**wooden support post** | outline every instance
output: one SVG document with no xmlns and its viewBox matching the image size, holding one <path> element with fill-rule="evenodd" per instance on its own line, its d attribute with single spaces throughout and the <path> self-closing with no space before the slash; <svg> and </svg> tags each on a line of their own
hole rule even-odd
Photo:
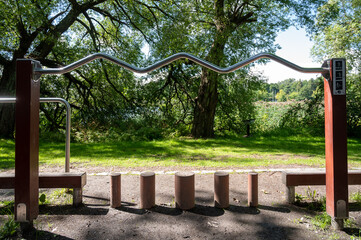
<svg viewBox="0 0 361 240">
<path fill-rule="evenodd" d="M 38 165 L 39 157 L 39 109 L 40 87 L 40 83 L 38 79 L 34 78 L 33 68 L 40 63 L 27 59 L 19 59 L 16 63 L 16 113 L 15 154 L 15 219 L 19 222 L 31 222 L 38 217 L 39 209 L 38 203 L 39 195 L 38 190 L 39 188 L 39 169 Z"/>
<path fill-rule="evenodd" d="M 290 204 L 296 203 L 295 202 L 295 186 L 285 186 L 285 190 L 286 202 Z"/>
<path fill-rule="evenodd" d="M 121 174 L 119 173 L 113 173 L 110 178 L 110 205 L 112 208 L 116 208 L 121 206 Z"/>
<path fill-rule="evenodd" d="M 73 206 L 75 207 L 79 207 L 82 203 L 82 188 L 73 188 Z"/>
<path fill-rule="evenodd" d="M 215 207 L 220 208 L 228 208 L 229 206 L 229 174 L 225 172 L 219 171 L 220 172 L 215 172 L 214 177 L 214 201 Z"/>
<path fill-rule="evenodd" d="M 187 210 L 192 209 L 195 205 L 195 176 L 193 172 L 179 172 L 175 173 L 175 197 L 176 207 L 183 210 Z"/>
<path fill-rule="evenodd" d="M 253 207 L 257 207 L 258 205 L 258 173 L 249 173 L 248 176 L 248 206 Z"/>
<path fill-rule="evenodd" d="M 324 80 L 325 108 L 325 139 L 326 161 L 326 211 L 333 219 L 337 226 L 333 226 L 339 229 L 343 228 L 343 219 L 348 218 L 348 180 L 347 157 L 347 134 L 346 111 L 346 97 L 345 74 L 346 68 L 344 59 L 332 59 L 326 62 L 330 69 L 330 76 Z"/>
<path fill-rule="evenodd" d="M 151 208 L 156 205 L 155 204 L 155 173 L 153 172 L 142 172 L 140 175 L 140 208 L 143 209 L 147 209 Z"/>
</svg>

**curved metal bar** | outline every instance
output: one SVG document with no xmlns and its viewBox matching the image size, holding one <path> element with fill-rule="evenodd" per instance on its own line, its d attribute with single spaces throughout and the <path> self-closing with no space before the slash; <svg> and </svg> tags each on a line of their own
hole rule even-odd
<svg viewBox="0 0 361 240">
<path fill-rule="evenodd" d="M 139 68 L 134 66 L 119 59 L 104 53 L 95 53 L 79 60 L 66 66 L 59 68 L 35 68 L 34 72 L 38 74 L 61 74 L 69 72 L 87 63 L 99 58 L 108 60 L 126 69 L 136 73 L 147 73 L 159 68 L 179 59 L 188 59 L 202 66 L 217 72 L 220 73 L 230 73 L 255 61 L 262 58 L 269 58 L 294 70 L 305 73 L 324 73 L 328 72 L 328 69 L 322 68 L 304 68 L 297 65 L 273 54 L 265 53 L 261 53 L 226 68 L 222 68 L 188 53 L 179 53 L 175 54 L 156 63 L 150 66 L 143 68 Z"/>
<path fill-rule="evenodd" d="M 66 159 L 65 164 L 65 172 L 69 172 L 70 170 L 70 143 L 71 123 L 71 107 L 69 103 L 65 99 L 61 98 L 40 98 L 40 102 L 52 102 L 63 103 L 66 107 L 66 142 L 65 151 L 66 149 L 65 156 Z"/>
<path fill-rule="evenodd" d="M 52 102 L 63 103 L 66 107 L 66 137 L 65 156 L 65 172 L 69 172 L 70 170 L 70 140 L 71 120 L 71 107 L 69 103 L 64 99 L 60 98 L 41 98 L 38 100 L 42 103 L 47 102 Z M 0 98 L 0 103 L 16 103 L 16 98 Z"/>
</svg>

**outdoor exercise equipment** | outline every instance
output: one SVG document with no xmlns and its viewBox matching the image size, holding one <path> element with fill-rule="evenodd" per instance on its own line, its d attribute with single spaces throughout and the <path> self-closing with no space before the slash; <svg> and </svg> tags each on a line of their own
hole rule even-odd
<svg viewBox="0 0 361 240">
<path fill-rule="evenodd" d="M 347 146 L 346 123 L 346 66 L 345 59 L 336 58 L 328 60 L 319 68 L 304 68 L 272 54 L 264 53 L 259 54 L 226 68 L 222 68 L 187 53 L 178 53 L 145 68 L 139 68 L 104 53 L 96 53 L 64 67 L 58 68 L 43 68 L 39 62 L 29 59 L 18 59 L 16 69 L 16 117 L 15 172 L 16 176 L 15 189 L 15 217 L 17 221 L 23 220 L 32 221 L 38 216 L 38 191 L 39 173 L 38 169 L 39 113 L 40 80 L 41 75 L 50 74 L 62 74 L 73 70 L 91 61 L 101 58 L 106 59 L 135 73 L 146 73 L 166 65 L 178 59 L 186 58 L 204 67 L 220 73 L 230 73 L 261 58 L 269 58 L 299 72 L 308 73 L 321 73 L 325 78 L 324 82 L 325 94 L 325 128 L 326 168 L 326 196 L 327 212 L 332 218 L 336 228 L 343 228 L 343 219 L 348 218 L 348 193 L 347 170 Z"/>
<path fill-rule="evenodd" d="M 39 101 L 41 103 L 63 103 L 66 108 L 66 135 L 65 154 L 65 172 L 69 172 L 70 168 L 70 141 L 71 121 L 71 107 L 70 105 L 65 99 L 61 98 L 40 98 Z M 16 103 L 16 98 L 12 98 L 8 97 L 9 98 L 0 98 L 0 103 Z"/>
</svg>

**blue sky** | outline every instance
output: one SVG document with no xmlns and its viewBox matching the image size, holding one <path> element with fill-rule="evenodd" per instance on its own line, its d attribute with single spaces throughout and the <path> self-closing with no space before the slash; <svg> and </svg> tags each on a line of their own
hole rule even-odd
<svg viewBox="0 0 361 240">
<path fill-rule="evenodd" d="M 276 56 L 277 55 L 302 67 L 320 67 L 322 63 L 313 62 L 310 53 L 313 44 L 306 35 L 305 29 L 298 29 L 292 27 L 286 31 L 280 33 L 276 39 L 276 41 L 282 48 L 276 52 Z M 268 77 L 270 83 L 278 82 L 284 80 L 288 78 L 292 78 L 306 80 L 306 79 L 315 78 L 321 74 L 307 74 L 298 72 L 288 68 L 278 63 L 272 61 L 264 65 L 257 65 L 252 69 L 263 72 L 263 76 Z"/>
</svg>

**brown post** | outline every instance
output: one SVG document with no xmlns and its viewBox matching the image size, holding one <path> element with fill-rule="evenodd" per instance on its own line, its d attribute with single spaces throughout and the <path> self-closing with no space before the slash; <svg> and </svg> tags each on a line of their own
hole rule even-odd
<svg viewBox="0 0 361 240">
<path fill-rule="evenodd" d="M 248 176 L 248 206 L 253 207 L 257 207 L 258 205 L 258 173 L 249 173 Z"/>
<path fill-rule="evenodd" d="M 155 173 L 153 172 L 142 172 L 140 175 L 140 208 L 143 209 L 147 209 L 151 208 L 156 205 L 155 204 Z"/>
<path fill-rule="evenodd" d="M 40 81 L 33 77 L 33 69 L 38 62 L 27 59 L 19 59 L 16 63 L 16 113 L 15 154 L 15 219 L 19 222 L 31 222 L 37 218 L 39 212 L 38 201 L 39 196 L 38 192 L 39 186 L 39 110 L 40 86 Z"/>
<path fill-rule="evenodd" d="M 183 210 L 187 210 L 193 208 L 195 205 L 195 176 L 193 172 L 179 172 L 175 173 L 175 197 L 176 207 Z"/>
<path fill-rule="evenodd" d="M 116 208 L 121 206 L 121 174 L 119 173 L 113 173 L 112 175 L 111 173 L 110 190 L 110 205 L 112 208 Z"/>
<path fill-rule="evenodd" d="M 220 208 L 228 208 L 229 206 L 229 174 L 225 172 L 219 171 L 220 172 L 215 172 L 214 177 L 214 201 L 215 207 Z"/>
<path fill-rule="evenodd" d="M 325 108 L 325 140 L 326 162 L 326 211 L 332 218 L 334 227 L 338 229 L 343 229 L 343 219 L 348 218 L 348 179 L 347 156 L 347 134 L 346 111 L 346 79 L 345 72 L 346 66 L 344 59 L 332 59 L 326 62 L 329 66 L 330 70 L 330 74 L 329 78 L 324 80 Z"/>
</svg>

